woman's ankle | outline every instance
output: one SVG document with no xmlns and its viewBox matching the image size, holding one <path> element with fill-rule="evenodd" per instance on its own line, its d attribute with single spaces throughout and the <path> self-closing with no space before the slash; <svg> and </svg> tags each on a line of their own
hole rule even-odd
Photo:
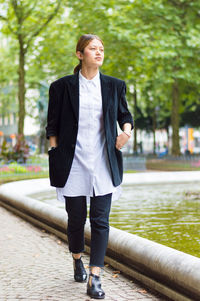
<svg viewBox="0 0 200 301">
<path fill-rule="evenodd" d="M 98 276 L 100 276 L 101 267 L 100 269 L 100 267 L 92 266 L 90 269 L 91 274 Z"/>
<path fill-rule="evenodd" d="M 72 253 L 72 254 L 73 259 L 77 260 L 75 259 L 80 259 L 81 257 L 81 253 L 75 254 L 76 253 Z"/>
</svg>

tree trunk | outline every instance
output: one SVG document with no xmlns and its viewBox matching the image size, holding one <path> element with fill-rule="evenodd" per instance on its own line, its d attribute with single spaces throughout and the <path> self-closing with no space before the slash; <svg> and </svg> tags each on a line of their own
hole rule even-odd
<svg viewBox="0 0 200 301">
<path fill-rule="evenodd" d="M 172 155 L 178 156 L 179 154 L 180 156 L 180 152 L 179 133 L 179 94 L 178 83 L 176 79 L 175 78 L 172 89 L 172 113 L 171 117 L 172 133 Z"/>
<path fill-rule="evenodd" d="M 134 103 L 134 109 L 133 107 L 134 114 L 134 118 L 136 121 L 137 113 L 137 95 L 136 84 L 134 87 L 133 101 Z M 134 139 L 133 150 L 134 154 L 137 154 L 137 128 L 135 122 L 134 125 Z"/>
<path fill-rule="evenodd" d="M 155 136 L 156 130 L 156 112 L 154 107 L 153 116 L 152 114 L 153 129 L 153 153 L 155 156 L 156 152 L 156 134 Z"/>
<path fill-rule="evenodd" d="M 169 130 L 169 126 L 166 127 L 167 137 L 167 142 L 166 146 L 167 150 L 167 153 L 169 153 L 170 141 L 170 135 Z"/>
<path fill-rule="evenodd" d="M 18 111 L 18 134 L 24 135 L 24 128 L 25 110 L 25 67 L 25 54 L 23 42 L 23 41 L 20 35 L 19 38 L 19 58 L 18 81 L 18 102 L 19 106 Z"/>
</svg>

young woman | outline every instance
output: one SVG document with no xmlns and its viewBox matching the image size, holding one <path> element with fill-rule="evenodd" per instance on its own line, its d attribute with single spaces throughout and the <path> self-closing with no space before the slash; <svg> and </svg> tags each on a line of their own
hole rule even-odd
<svg viewBox="0 0 200 301">
<path fill-rule="evenodd" d="M 57 187 L 58 194 L 65 197 L 66 210 L 68 214 L 68 226 L 67 230 L 69 249 L 72 254 L 74 265 L 74 280 L 80 282 L 86 281 L 87 275 L 81 259 L 81 254 L 84 250 L 84 226 L 86 221 L 87 211 L 86 197 L 90 197 L 90 214 L 91 234 L 90 257 L 90 273 L 87 285 L 87 294 L 91 297 L 98 299 L 103 299 L 105 295 L 100 283 L 100 272 L 104 265 L 104 258 L 108 242 L 109 228 L 109 217 L 112 194 L 121 183 L 123 173 L 121 148 L 125 145 L 130 137 L 133 126 L 132 117 L 128 109 L 125 96 L 126 88 L 124 81 L 99 73 L 99 67 L 103 65 L 104 55 L 104 46 L 102 40 L 96 35 L 87 34 L 80 37 L 75 50 L 80 63 L 74 68 L 74 75 L 66 76 L 57 80 L 50 85 L 48 114 L 46 131 L 47 137 L 50 141 L 49 160 L 50 181 L 52 186 Z M 118 136 L 117 132 L 117 121 L 123 132 Z"/>
</svg>

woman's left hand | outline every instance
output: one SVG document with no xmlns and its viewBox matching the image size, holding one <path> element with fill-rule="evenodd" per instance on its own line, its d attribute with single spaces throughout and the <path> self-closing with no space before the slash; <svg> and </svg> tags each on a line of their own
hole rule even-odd
<svg viewBox="0 0 200 301">
<path fill-rule="evenodd" d="M 118 137 L 117 135 L 115 147 L 119 150 L 126 144 L 129 139 L 129 138 L 123 131 Z"/>
</svg>

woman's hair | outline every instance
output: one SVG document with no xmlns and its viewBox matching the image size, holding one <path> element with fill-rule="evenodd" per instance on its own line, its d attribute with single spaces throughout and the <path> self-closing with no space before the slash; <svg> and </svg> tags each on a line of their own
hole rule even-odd
<svg viewBox="0 0 200 301">
<path fill-rule="evenodd" d="M 97 39 L 98 40 L 103 44 L 103 42 L 97 35 L 89 34 L 85 34 L 83 35 L 79 38 L 79 39 L 77 43 L 76 50 L 76 52 L 79 51 L 82 53 L 83 53 L 85 48 L 93 39 Z M 79 60 L 79 64 L 74 68 L 74 74 L 78 72 L 81 68 L 82 64 L 82 62 L 83 61 Z"/>
</svg>

